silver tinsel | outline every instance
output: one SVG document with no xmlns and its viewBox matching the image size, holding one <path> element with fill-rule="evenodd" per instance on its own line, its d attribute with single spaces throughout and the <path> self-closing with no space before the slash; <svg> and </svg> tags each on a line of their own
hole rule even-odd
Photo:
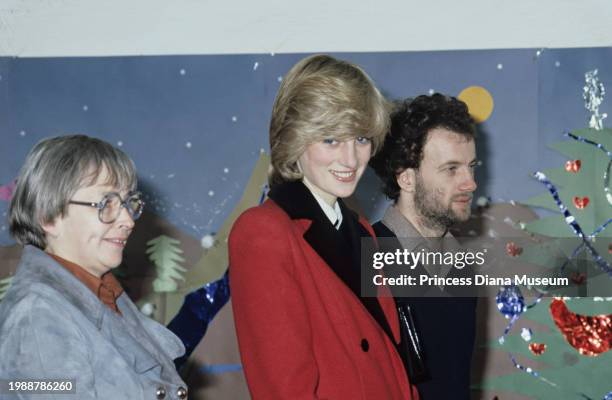
<svg viewBox="0 0 612 400">
<path fill-rule="evenodd" d="M 606 113 L 599 114 L 599 107 L 603 101 L 605 94 L 605 86 L 599 81 L 598 74 L 598 70 L 596 69 L 585 73 L 585 80 L 586 84 L 583 88 L 583 97 L 585 101 L 585 108 L 592 113 L 589 123 L 590 128 L 601 130 L 603 129 L 603 120 L 607 117 Z"/>
</svg>

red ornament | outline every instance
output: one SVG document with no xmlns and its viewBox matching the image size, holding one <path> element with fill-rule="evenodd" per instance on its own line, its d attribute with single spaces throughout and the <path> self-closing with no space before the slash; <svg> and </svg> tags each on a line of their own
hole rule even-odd
<svg viewBox="0 0 612 400">
<path fill-rule="evenodd" d="M 521 247 L 517 245 L 513 242 L 508 242 L 506 245 L 506 252 L 509 256 L 514 257 L 515 257 L 519 256 L 522 252 L 523 251 L 522 247 Z"/>
<path fill-rule="evenodd" d="M 586 280 L 586 274 L 577 272 L 573 272 L 570 277 L 572 281 L 573 282 L 577 285 L 583 285 Z"/>
<path fill-rule="evenodd" d="M 608 247 L 608 253 L 611 254 L 612 254 L 612 243 L 610 243 Z"/>
<path fill-rule="evenodd" d="M 539 356 L 545 352 L 547 346 L 543 343 L 530 343 L 529 346 L 530 351 L 535 355 Z"/>
<path fill-rule="evenodd" d="M 565 169 L 567 172 L 576 173 L 580 170 L 581 166 L 581 162 L 578 158 L 577 160 L 570 160 L 565 163 Z"/>
<path fill-rule="evenodd" d="M 588 204 L 590 200 L 586 196 L 581 198 L 577 196 L 576 195 L 573 199 L 573 202 L 576 208 L 579 209 L 584 209 Z"/>
<path fill-rule="evenodd" d="M 608 315 L 589 316 L 579 315 L 571 312 L 567 307 L 564 301 L 560 298 L 556 298 L 551 301 L 550 308 L 551 315 L 556 325 L 569 344 L 577 350 L 580 354 L 588 356 L 595 356 L 607 352 L 612 346 L 612 314 Z"/>
</svg>

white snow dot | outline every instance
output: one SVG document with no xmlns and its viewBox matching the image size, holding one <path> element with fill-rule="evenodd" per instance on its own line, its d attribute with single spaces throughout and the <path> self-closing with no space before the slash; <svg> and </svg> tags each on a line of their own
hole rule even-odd
<svg viewBox="0 0 612 400">
<path fill-rule="evenodd" d="M 231 120 L 233 121 L 231 122 L 237 122 L 237 118 L 238 119 L 236 116 L 232 116 Z"/>
<path fill-rule="evenodd" d="M 539 57 L 541 55 L 542 51 L 541 50 L 537 50 L 536 53 L 536 57 Z"/>
<path fill-rule="evenodd" d="M 228 172 L 229 174 L 229 169 L 227 168 L 225 168 L 224 167 L 223 172 L 227 174 Z"/>
<path fill-rule="evenodd" d="M 260 153 L 261 154 L 262 154 L 266 151 L 262 148 L 261 147 L 259 151 Z"/>
<path fill-rule="evenodd" d="M 154 309 L 154 305 L 148 302 L 144 304 L 143 305 L 140 310 L 143 314 L 147 316 L 151 316 L 153 313 Z"/>
<path fill-rule="evenodd" d="M 530 341 L 532 337 L 532 332 L 530 329 L 526 328 L 522 328 L 521 335 L 524 341 Z"/>
<path fill-rule="evenodd" d="M 0 75 L 0 82 L 2 79 L 2 75 Z"/>
<path fill-rule="evenodd" d="M 257 70 L 257 69 L 259 65 L 258 61 L 257 63 L 256 61 L 253 66 L 253 71 Z"/>
<path fill-rule="evenodd" d="M 282 82 L 283 77 L 282 76 L 278 76 L 277 79 L 278 82 Z"/>
<path fill-rule="evenodd" d="M 88 105 L 83 105 L 82 109 L 84 110 L 82 111 L 88 111 Z"/>
<path fill-rule="evenodd" d="M 271 52 L 270 55 L 270 56 L 274 57 L 275 56 L 275 52 Z"/>
<path fill-rule="evenodd" d="M 214 241 L 215 241 L 213 236 L 209 234 L 207 234 L 203 236 L 201 240 L 201 246 L 205 249 L 209 249 L 214 246 Z"/>
<path fill-rule="evenodd" d="M 560 67 L 561 64 L 560 61 L 556 61 L 555 63 L 555 67 Z"/>
<path fill-rule="evenodd" d="M 181 74 L 179 75 L 184 75 L 186 74 L 186 70 L 184 69 L 180 69 L 179 73 Z"/>
<path fill-rule="evenodd" d="M 484 196 L 479 196 L 476 202 L 476 204 L 477 206 L 482 207 L 486 207 L 488 206 L 490 202 L 488 198 Z"/>
<path fill-rule="evenodd" d="M 511 217 L 506 216 L 503 221 L 505 223 L 511 226 L 514 226 L 515 224 L 515 223 Z"/>
<path fill-rule="evenodd" d="M 428 92 L 429 95 L 433 95 L 435 93 L 434 89 L 429 89 Z"/>
<path fill-rule="evenodd" d="M 208 193 L 208 194 L 210 197 L 214 196 L 215 192 L 212 190 L 211 189 Z"/>
<path fill-rule="evenodd" d="M 118 141 L 117 144 L 117 146 L 122 147 L 123 146 L 123 142 L 122 141 Z"/>
<path fill-rule="evenodd" d="M 168 179 L 171 179 L 175 177 L 175 174 L 173 173 L 169 174 L 167 176 Z"/>
<path fill-rule="evenodd" d="M 192 147 L 192 143 L 188 141 L 187 143 L 186 141 L 185 147 L 189 149 L 190 148 Z"/>
<path fill-rule="evenodd" d="M 26 131 L 23 130 L 19 132 L 19 134 L 22 138 L 23 137 L 26 135 Z"/>
<path fill-rule="evenodd" d="M 502 70 L 503 68 L 503 64 L 499 63 L 498 65 L 497 63 L 497 68 L 498 70 Z"/>
</svg>

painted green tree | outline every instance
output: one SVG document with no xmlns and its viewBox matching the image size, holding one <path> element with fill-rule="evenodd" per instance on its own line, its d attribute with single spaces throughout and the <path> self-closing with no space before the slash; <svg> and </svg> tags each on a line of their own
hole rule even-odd
<svg viewBox="0 0 612 400">
<path fill-rule="evenodd" d="M 479 386 L 490 390 L 516 393 L 535 399 L 601 400 L 612 391 L 611 369 L 612 363 L 612 350 L 593 356 L 582 355 L 568 343 L 553 320 L 550 309 L 551 297 L 544 297 L 541 302 L 523 313 L 518 323 L 501 342 L 496 338 L 490 341 L 488 347 L 514 356 L 518 364 L 537 372 L 539 378 L 518 368 L 511 373 L 487 379 Z M 612 266 L 612 228 L 607 225 L 612 220 L 612 197 L 605 176 L 610 174 L 610 152 L 612 148 L 612 129 L 603 129 L 601 122 L 606 115 L 599 115 L 597 110 L 590 109 L 594 115 L 590 123 L 591 128 L 572 132 L 569 139 L 549 146 L 569 158 L 564 166 L 542 171 L 557 190 L 560 201 L 564 204 L 584 233 L 593 249 L 604 259 L 608 266 Z M 574 297 L 566 300 L 567 307 L 573 313 L 589 316 L 612 315 L 612 277 L 595 264 L 592 253 L 583 248 L 574 254 L 574 250 L 583 242 L 573 231 L 565 217 L 559 213 L 559 207 L 549 191 L 540 195 L 525 201 L 527 205 L 549 209 L 557 214 L 526 223 L 525 228 L 529 232 L 550 238 L 549 246 L 540 246 L 526 249 L 521 256 L 525 261 L 552 270 L 561 268 L 560 259 L 556 251 L 551 251 L 551 246 L 561 250 L 566 261 L 572 255 L 578 256 L 567 264 L 568 272 L 579 265 L 577 260 L 586 261 L 589 293 L 598 293 L 599 297 Z M 530 350 L 530 344 L 537 346 L 546 345 L 545 350 L 541 352 Z M 596 105 L 600 104 L 604 90 Z"/>
<path fill-rule="evenodd" d="M 9 289 L 12 279 L 12 277 L 5 277 L 7 278 L 0 279 L 0 300 L 1 302 L 5 295 L 7 290 Z"/>
<path fill-rule="evenodd" d="M 185 260 L 182 256 L 183 252 L 180 246 L 180 241 L 164 235 L 161 235 L 147 242 L 147 253 L 150 259 L 154 264 L 156 269 L 157 277 L 153 282 L 153 288 L 156 293 L 173 292 L 178 289 L 178 281 L 184 280 L 183 274 L 187 270 L 181 265 Z"/>
</svg>

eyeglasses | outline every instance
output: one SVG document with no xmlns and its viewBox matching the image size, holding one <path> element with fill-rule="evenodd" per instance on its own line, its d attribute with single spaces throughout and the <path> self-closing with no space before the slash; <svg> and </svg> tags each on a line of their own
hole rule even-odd
<svg viewBox="0 0 612 400">
<path fill-rule="evenodd" d="M 127 197 L 124 201 L 119 194 L 115 192 L 107 193 L 100 202 L 83 202 L 71 200 L 67 203 L 71 204 L 87 206 L 97 208 L 99 220 L 103 223 L 108 224 L 115 222 L 121 213 L 121 208 L 125 207 L 128 213 L 133 220 L 137 220 L 141 216 L 145 203 L 141 198 L 141 192 L 132 192 L 128 193 Z"/>
</svg>

